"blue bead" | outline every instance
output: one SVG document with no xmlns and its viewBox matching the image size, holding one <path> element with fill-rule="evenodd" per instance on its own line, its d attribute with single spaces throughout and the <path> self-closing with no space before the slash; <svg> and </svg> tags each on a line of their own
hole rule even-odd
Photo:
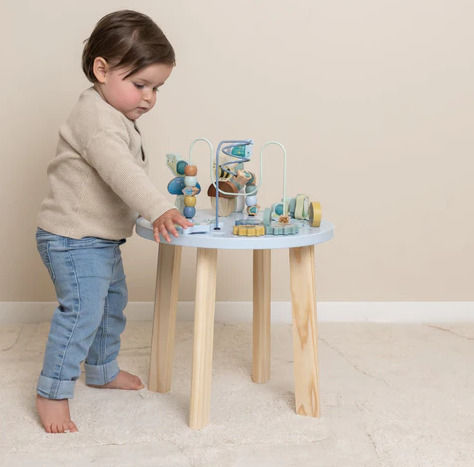
<svg viewBox="0 0 474 467">
<path fill-rule="evenodd" d="M 167 188 L 169 193 L 175 195 L 181 195 L 182 191 L 185 186 L 184 179 L 184 177 L 176 177 L 170 181 Z"/>
<path fill-rule="evenodd" d="M 275 206 L 275 213 L 278 215 L 282 215 L 283 213 L 283 205 L 284 204 L 280 203 Z"/>
<path fill-rule="evenodd" d="M 253 216 L 257 214 L 257 206 L 249 206 L 248 205 L 247 210 L 248 215 Z"/>
<path fill-rule="evenodd" d="M 188 218 L 189 219 L 193 217 L 194 217 L 196 210 L 194 207 L 186 206 L 185 205 L 183 212 L 184 217 Z"/>
</svg>

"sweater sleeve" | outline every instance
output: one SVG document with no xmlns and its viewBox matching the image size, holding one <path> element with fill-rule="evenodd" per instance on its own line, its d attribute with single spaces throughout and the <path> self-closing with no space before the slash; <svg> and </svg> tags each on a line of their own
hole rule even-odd
<svg viewBox="0 0 474 467">
<path fill-rule="evenodd" d="M 143 168 L 136 163 L 129 149 L 128 144 L 121 133 L 113 130 L 104 130 L 98 132 L 91 138 L 82 154 L 84 158 L 98 173 L 104 181 L 127 205 L 149 221 L 153 222 L 165 212 L 175 207 L 155 186 Z"/>
</svg>

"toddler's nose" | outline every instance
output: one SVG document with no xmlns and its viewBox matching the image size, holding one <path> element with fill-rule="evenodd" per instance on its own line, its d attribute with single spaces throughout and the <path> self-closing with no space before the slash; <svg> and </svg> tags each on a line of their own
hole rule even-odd
<svg viewBox="0 0 474 467">
<path fill-rule="evenodd" d="M 147 102 L 151 102 L 152 98 L 152 91 L 145 91 L 142 96 L 145 101 Z"/>
</svg>

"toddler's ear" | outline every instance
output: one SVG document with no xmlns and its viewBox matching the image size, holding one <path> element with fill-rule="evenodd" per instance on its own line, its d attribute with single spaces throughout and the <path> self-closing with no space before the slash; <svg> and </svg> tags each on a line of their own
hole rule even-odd
<svg viewBox="0 0 474 467">
<path fill-rule="evenodd" d="M 105 83 L 106 79 L 106 75 L 109 68 L 109 66 L 107 62 L 104 58 L 100 57 L 96 57 L 94 60 L 93 65 L 93 71 L 94 75 L 99 83 L 101 84 Z"/>
</svg>

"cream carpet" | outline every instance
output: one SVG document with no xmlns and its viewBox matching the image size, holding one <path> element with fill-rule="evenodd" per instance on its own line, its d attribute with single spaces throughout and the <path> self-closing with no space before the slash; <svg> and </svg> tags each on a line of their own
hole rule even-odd
<svg viewBox="0 0 474 467">
<path fill-rule="evenodd" d="M 291 325 L 277 324 L 272 325 L 272 378 L 267 384 L 255 384 L 250 379 L 252 330 L 250 324 L 216 324 L 215 331 L 210 425 L 198 432 L 187 426 L 190 388 L 193 322 L 177 321 L 176 348 L 172 391 L 166 394 L 152 393 L 145 389 L 138 392 L 96 389 L 85 386 L 83 374 L 71 404 L 72 417 L 80 431 L 76 433 L 56 435 L 45 433 L 39 423 L 34 406 L 34 390 L 50 323 L 0 326 L 0 367 L 4 376 L 0 391 L 0 465 L 5 466 L 179 466 L 300 466 L 474 466 L 474 325 L 409 325 L 320 323 L 319 330 L 320 393 L 322 414 L 319 419 L 295 415 L 294 408 Z M 122 368 L 137 374 L 146 382 L 150 348 L 151 322 L 130 321 L 124 334 L 119 362 Z"/>
</svg>

